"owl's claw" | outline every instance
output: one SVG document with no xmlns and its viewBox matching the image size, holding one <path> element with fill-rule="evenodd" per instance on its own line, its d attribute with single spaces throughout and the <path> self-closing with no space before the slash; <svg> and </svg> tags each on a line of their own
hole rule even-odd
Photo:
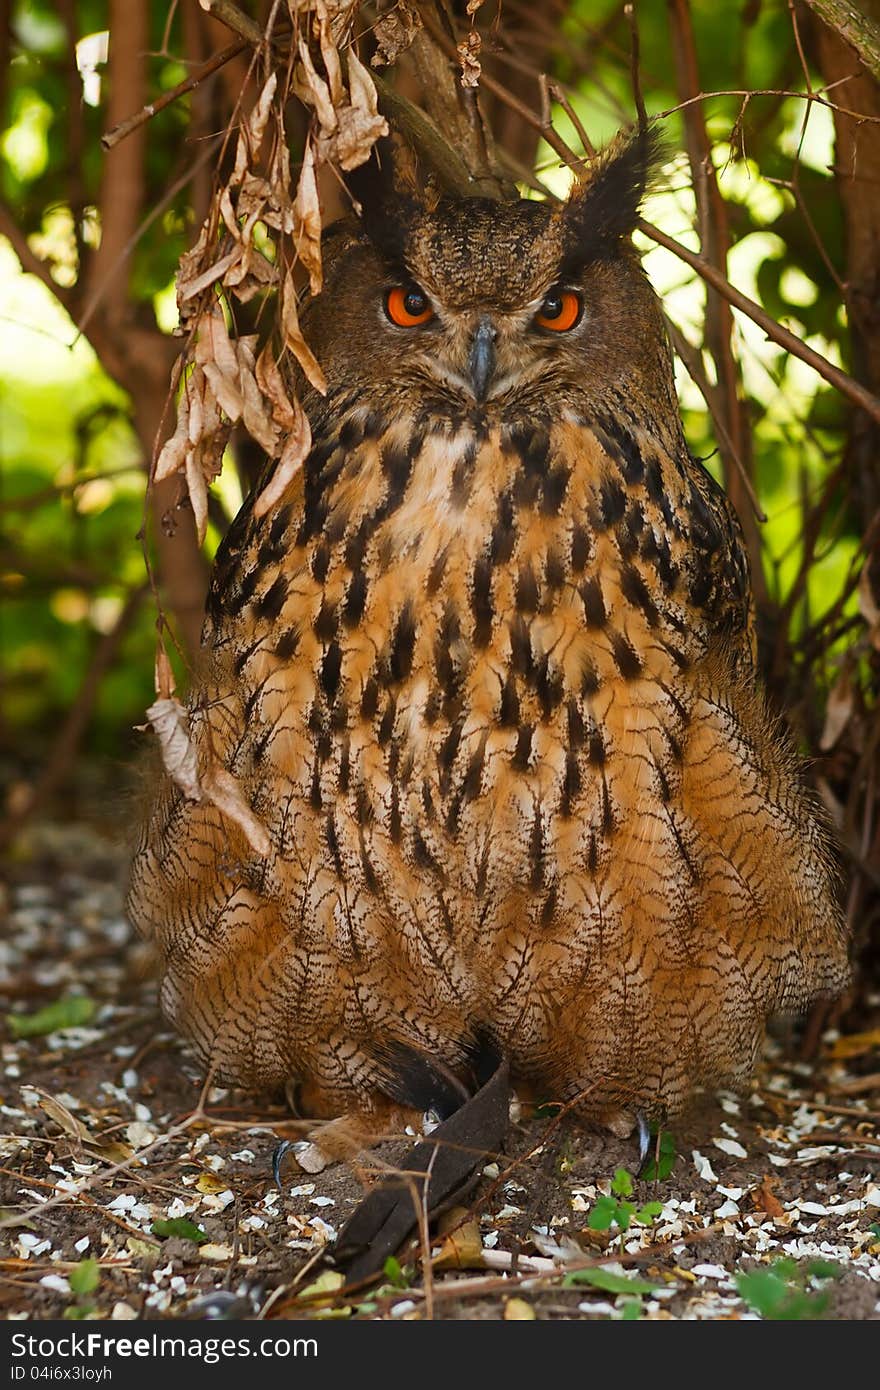
<svg viewBox="0 0 880 1390">
<path fill-rule="evenodd" d="M 284 1159 L 288 1151 L 293 1147 L 293 1143 L 288 1140 L 282 1140 L 276 1146 L 272 1155 L 272 1172 L 275 1183 L 279 1190 L 282 1190 L 281 1167 Z"/>
<path fill-rule="evenodd" d="M 645 1167 L 650 1145 L 651 1136 L 648 1122 L 644 1114 L 640 1110 L 636 1115 L 638 1135 L 639 1155 L 639 1164 L 638 1173 L 641 1174 Z"/>
</svg>

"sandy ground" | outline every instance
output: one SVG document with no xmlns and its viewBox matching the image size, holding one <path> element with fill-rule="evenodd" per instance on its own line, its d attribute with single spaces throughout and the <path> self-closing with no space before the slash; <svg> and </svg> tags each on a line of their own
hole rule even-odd
<svg viewBox="0 0 880 1390">
<path fill-rule="evenodd" d="M 400 1157 L 402 1144 L 385 1145 L 364 1162 L 306 1174 L 288 1157 L 280 1191 L 272 1178 L 271 1156 L 279 1137 L 301 1138 L 281 1101 L 213 1088 L 202 1098 L 204 1080 L 195 1061 L 161 1021 L 147 956 L 125 921 L 122 905 L 124 854 L 89 827 L 41 825 L 27 835 L 8 874 L 0 955 L 2 1064 L 0 1078 L 0 1317 L 202 1318 L 216 1316 L 279 1318 L 605 1319 L 880 1318 L 880 997 L 870 998 L 858 1035 L 826 1034 L 812 1063 L 797 1062 L 791 1037 L 771 1041 L 752 1088 L 744 1095 L 705 1096 L 673 1129 L 675 1160 L 663 1181 L 636 1180 L 636 1145 L 585 1129 L 573 1115 L 514 1116 L 505 1151 L 487 1163 L 469 1206 L 443 1218 L 451 1234 L 430 1233 L 430 1261 L 417 1241 L 387 1268 L 384 1282 L 346 1296 L 324 1257 L 376 1170 Z M 84 1000 L 71 1027 L 57 1011 L 31 1023 L 48 1031 L 18 1037 L 30 1017 L 72 995 Z"/>
</svg>

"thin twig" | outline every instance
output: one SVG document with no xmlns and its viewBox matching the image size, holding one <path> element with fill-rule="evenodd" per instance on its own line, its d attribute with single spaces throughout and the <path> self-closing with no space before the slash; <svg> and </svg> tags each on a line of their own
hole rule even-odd
<svg viewBox="0 0 880 1390">
<path fill-rule="evenodd" d="M 638 119 L 639 130 L 644 132 L 648 125 L 648 117 L 642 90 L 640 72 L 640 43 L 638 25 L 634 3 L 627 3 L 624 7 L 624 12 L 630 31 L 630 65 L 631 83 Z"/>
<path fill-rule="evenodd" d="M 195 89 L 207 78 L 216 72 L 232 59 L 244 51 L 249 46 L 247 40 L 241 39 L 218 52 L 192 75 L 117 125 L 101 137 L 101 144 L 105 150 L 111 149 L 144 124 L 185 94 Z"/>
</svg>

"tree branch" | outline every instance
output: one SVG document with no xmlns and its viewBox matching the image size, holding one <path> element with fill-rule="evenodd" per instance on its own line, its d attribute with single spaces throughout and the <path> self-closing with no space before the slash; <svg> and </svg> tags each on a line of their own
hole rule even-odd
<svg viewBox="0 0 880 1390">
<path fill-rule="evenodd" d="M 880 421 L 880 400 L 852 377 L 799 339 L 789 330 L 772 318 L 763 308 L 734 287 L 715 267 L 641 217 L 635 225 L 639 231 L 680 258 L 723 295 L 732 306 L 743 313 L 764 330 L 767 336 L 788 352 L 804 361 L 855 405 L 862 409 L 875 420 Z"/>
<path fill-rule="evenodd" d="M 809 7 L 857 53 L 861 61 L 876 79 L 880 82 L 880 26 L 869 17 L 857 0 L 805 0 Z"/>
<path fill-rule="evenodd" d="M 47 287 L 65 308 L 70 308 L 71 296 L 68 288 L 60 285 L 52 276 L 50 263 L 37 255 L 31 248 L 26 234 L 16 220 L 11 210 L 5 202 L 0 201 L 0 234 L 8 239 L 20 262 L 24 271 L 34 275 Z"/>
<path fill-rule="evenodd" d="M 100 294 L 102 302 L 102 314 L 110 323 L 117 324 L 124 320 L 128 307 L 128 259 L 124 252 L 137 227 L 143 194 L 145 159 L 145 133 L 142 127 L 133 132 L 125 149 L 117 148 L 107 151 L 102 172 L 99 207 L 101 233 L 99 246 L 89 260 L 84 286 L 84 299 L 87 304 Z M 108 120 L 111 128 L 122 122 L 131 110 L 145 105 L 147 92 L 146 59 L 149 42 L 149 6 L 146 0 L 110 0 L 109 11 L 110 46 Z"/>
</svg>

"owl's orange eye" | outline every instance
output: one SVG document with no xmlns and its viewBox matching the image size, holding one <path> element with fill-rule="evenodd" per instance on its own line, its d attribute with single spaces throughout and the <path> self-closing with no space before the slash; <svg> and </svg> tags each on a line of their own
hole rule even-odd
<svg viewBox="0 0 880 1390">
<path fill-rule="evenodd" d="M 575 291 L 555 289 L 548 294 L 535 318 L 535 322 L 538 327 L 556 332 L 566 332 L 576 326 L 580 319 L 583 307 L 581 298 Z"/>
<path fill-rule="evenodd" d="M 386 312 L 393 323 L 401 327 L 416 327 L 429 322 L 434 316 L 434 312 L 426 295 L 416 287 L 405 288 L 397 286 L 388 292 L 386 298 Z"/>
</svg>

